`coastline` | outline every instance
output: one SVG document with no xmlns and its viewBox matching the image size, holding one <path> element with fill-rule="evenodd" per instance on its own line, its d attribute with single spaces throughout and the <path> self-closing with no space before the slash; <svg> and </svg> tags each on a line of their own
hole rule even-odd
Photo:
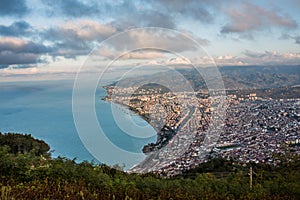
<svg viewBox="0 0 300 200">
<path fill-rule="evenodd" d="M 157 137 L 156 142 L 154 143 L 149 143 L 144 145 L 143 150 L 142 150 L 144 154 L 149 155 L 149 153 L 152 153 L 156 151 L 166 145 L 168 141 L 169 135 L 174 135 L 175 133 L 175 131 L 174 131 L 168 127 L 165 126 L 160 128 L 156 126 L 150 118 L 145 115 L 141 114 L 133 107 L 131 107 L 121 102 L 116 102 L 111 99 L 111 95 L 112 95 L 109 89 L 113 87 L 115 87 L 111 85 L 101 87 L 106 91 L 106 96 L 102 98 L 103 101 L 110 102 L 125 108 L 129 110 L 135 114 L 140 117 L 144 120 L 155 130 Z"/>
<path fill-rule="evenodd" d="M 154 124 L 152 123 L 150 118 L 146 116 L 141 114 L 135 109 L 134 108 L 120 102 L 116 102 L 112 101 L 110 97 L 111 95 L 112 94 L 108 91 L 108 87 L 112 87 L 110 86 L 103 86 L 103 88 L 104 88 L 106 92 L 106 97 L 105 95 L 102 99 L 103 101 L 110 102 L 123 107 L 130 110 L 131 111 L 135 114 L 142 118 L 143 119 L 154 128 L 154 129 L 157 133 L 158 131 Z"/>
</svg>

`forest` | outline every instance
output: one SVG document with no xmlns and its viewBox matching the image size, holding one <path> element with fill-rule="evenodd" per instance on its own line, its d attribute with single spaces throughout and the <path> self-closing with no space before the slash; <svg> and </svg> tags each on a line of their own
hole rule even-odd
<svg viewBox="0 0 300 200">
<path fill-rule="evenodd" d="M 34 138 L 30 135 L 12 133 L 0 134 L 0 199 L 110 199 L 122 199 L 126 200 L 135 199 L 300 199 L 300 161 L 298 155 L 288 155 L 282 156 L 282 161 L 280 165 L 274 166 L 263 164 L 248 163 L 244 164 L 231 160 L 227 160 L 219 158 L 201 164 L 194 169 L 184 172 L 180 175 L 173 177 L 163 177 L 152 173 L 144 174 L 127 173 L 122 171 L 121 167 L 116 165 L 111 167 L 104 164 L 96 164 L 88 161 L 78 162 L 74 159 L 69 159 L 64 157 L 52 158 L 49 145 L 43 141 Z M 253 169 L 252 176 L 252 188 L 251 186 L 249 169 Z"/>
</svg>

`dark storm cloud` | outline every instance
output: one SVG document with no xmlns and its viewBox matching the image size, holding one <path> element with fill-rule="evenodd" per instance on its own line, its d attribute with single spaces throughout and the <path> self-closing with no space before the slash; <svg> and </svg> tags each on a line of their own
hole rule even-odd
<svg viewBox="0 0 300 200">
<path fill-rule="evenodd" d="M 31 25 L 24 21 L 17 21 L 8 26 L 0 25 L 0 35 L 5 36 L 25 36 L 31 34 L 33 30 L 31 26 Z"/>
<path fill-rule="evenodd" d="M 29 10 L 26 4 L 26 1 L 24 0 L 1 0 L 0 3 L 0 16 L 23 16 L 29 12 Z"/>
</svg>

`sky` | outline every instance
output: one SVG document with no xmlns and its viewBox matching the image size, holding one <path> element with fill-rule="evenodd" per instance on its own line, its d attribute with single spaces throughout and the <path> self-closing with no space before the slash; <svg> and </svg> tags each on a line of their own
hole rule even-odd
<svg viewBox="0 0 300 200">
<path fill-rule="evenodd" d="M 300 60 L 300 0 L 279 0 L 275 1 L 259 0 L 153 0 L 144 1 L 138 0 L 133 1 L 127 0 L 104 1 L 92 0 L 0 0 L 0 81 L 5 81 L 13 78 L 21 80 L 34 77 L 50 77 L 65 76 L 76 73 L 90 55 L 92 51 L 104 41 L 111 41 L 97 53 L 103 58 L 96 61 L 99 67 L 110 59 L 115 59 L 117 55 L 126 52 L 119 60 L 118 65 L 128 66 L 134 63 L 158 63 L 162 64 L 171 63 L 179 64 L 185 61 L 176 57 L 172 52 L 180 53 L 195 50 L 182 36 L 182 34 L 194 39 L 204 50 L 206 54 L 195 62 L 211 65 L 211 57 L 217 66 L 230 65 L 298 65 Z M 122 39 L 109 40 L 109 38 L 136 28 L 141 28 L 134 32 L 130 32 Z M 160 47 L 160 51 L 134 50 L 146 45 Z M 176 31 L 181 34 L 169 34 L 169 31 L 155 31 L 155 29 L 142 29 L 146 27 L 156 27 Z M 171 52 L 165 52 L 166 48 Z"/>
</svg>

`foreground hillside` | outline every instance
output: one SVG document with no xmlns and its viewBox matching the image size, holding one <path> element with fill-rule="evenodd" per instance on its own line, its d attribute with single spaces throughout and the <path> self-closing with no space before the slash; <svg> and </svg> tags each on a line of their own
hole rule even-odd
<svg viewBox="0 0 300 200">
<path fill-rule="evenodd" d="M 254 165 L 256 164 L 240 165 L 233 161 L 228 161 L 220 159 L 215 159 L 207 163 L 202 164 L 192 171 L 188 171 L 179 176 L 170 178 L 161 177 L 151 174 L 140 175 L 136 174 L 128 174 L 114 168 L 109 167 L 105 165 L 98 165 L 88 162 L 77 163 L 73 160 L 65 158 L 50 158 L 49 147 L 45 142 L 33 138 L 29 135 L 11 134 L 0 134 L 0 199 L 300 199 L 300 165 L 299 158 L 282 158 L 282 162 L 281 166 L 276 167 L 265 165 Z M 253 185 L 251 190 L 248 173 L 251 165 L 253 169 Z"/>
</svg>

